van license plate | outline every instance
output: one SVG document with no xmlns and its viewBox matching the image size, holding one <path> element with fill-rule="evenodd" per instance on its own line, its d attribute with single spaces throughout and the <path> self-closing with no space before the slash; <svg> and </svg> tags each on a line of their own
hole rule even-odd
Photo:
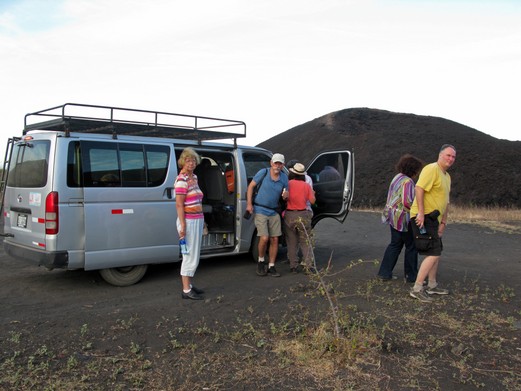
<svg viewBox="0 0 521 391">
<path fill-rule="evenodd" d="M 19 214 L 17 218 L 17 226 L 21 228 L 26 228 L 27 226 L 27 218 L 28 216 L 24 214 Z"/>
</svg>

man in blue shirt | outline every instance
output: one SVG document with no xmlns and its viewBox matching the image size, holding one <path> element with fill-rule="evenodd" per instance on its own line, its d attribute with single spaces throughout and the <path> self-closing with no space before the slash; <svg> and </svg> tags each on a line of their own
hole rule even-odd
<svg viewBox="0 0 521 391">
<path fill-rule="evenodd" d="M 285 160 L 283 155 L 279 153 L 275 153 L 272 158 L 270 164 L 270 168 L 263 169 L 256 173 L 248 187 L 247 194 L 247 211 L 251 213 L 255 213 L 255 223 L 257 230 L 257 234 L 260 238 L 258 248 L 258 252 L 259 256 L 258 261 L 257 274 L 260 276 L 271 275 L 269 276 L 280 277 L 275 268 L 275 263 L 278 250 L 279 238 L 282 234 L 280 216 L 277 211 L 279 200 L 281 196 L 285 200 L 288 196 L 288 177 L 283 171 Z M 269 241 L 269 265 L 266 264 L 265 257 Z M 253 199 L 254 190 L 258 183 L 261 183 L 254 201 Z"/>
</svg>

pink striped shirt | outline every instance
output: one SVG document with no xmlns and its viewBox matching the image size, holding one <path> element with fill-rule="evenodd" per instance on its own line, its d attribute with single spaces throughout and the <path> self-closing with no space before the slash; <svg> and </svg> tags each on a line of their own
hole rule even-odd
<svg viewBox="0 0 521 391">
<path fill-rule="evenodd" d="M 200 219 L 204 218 L 202 204 L 203 194 L 198 185 L 197 177 L 194 173 L 191 179 L 187 174 L 179 174 L 174 184 L 175 194 L 178 195 L 185 195 L 184 207 L 185 217 L 187 219 Z"/>
</svg>

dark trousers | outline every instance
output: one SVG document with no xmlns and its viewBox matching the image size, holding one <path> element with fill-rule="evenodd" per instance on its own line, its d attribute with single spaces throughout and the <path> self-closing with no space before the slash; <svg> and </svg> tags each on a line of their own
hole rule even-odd
<svg viewBox="0 0 521 391">
<path fill-rule="evenodd" d="M 409 222 L 408 232 L 401 232 L 390 226 L 391 236 L 391 242 L 387 247 L 382 260 L 378 274 L 381 278 L 388 279 L 392 279 L 392 273 L 402 249 L 405 245 L 404 270 L 405 279 L 409 282 L 415 282 L 418 270 L 418 253 L 415 246 L 411 227 Z"/>
</svg>

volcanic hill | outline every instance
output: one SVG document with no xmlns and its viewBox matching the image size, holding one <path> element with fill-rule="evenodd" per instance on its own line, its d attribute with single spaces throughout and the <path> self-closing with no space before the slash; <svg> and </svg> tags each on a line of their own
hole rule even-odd
<svg viewBox="0 0 521 391">
<path fill-rule="evenodd" d="M 400 156 L 406 153 L 411 153 L 427 163 L 436 161 L 440 146 L 446 143 L 454 145 L 457 150 L 456 162 L 450 170 L 452 181 L 451 202 L 460 205 L 521 207 L 521 141 L 511 141 L 498 139 L 469 127 L 443 118 L 400 113 L 368 108 L 350 108 L 331 113 L 297 126 L 267 140 L 258 145 L 271 151 L 283 153 L 287 160 L 298 159 L 307 165 L 315 155 L 324 150 L 349 149 L 355 152 L 355 184 L 353 206 L 362 207 L 379 207 L 384 205 L 389 184 L 395 173 L 394 167 Z"/>
</svg>

